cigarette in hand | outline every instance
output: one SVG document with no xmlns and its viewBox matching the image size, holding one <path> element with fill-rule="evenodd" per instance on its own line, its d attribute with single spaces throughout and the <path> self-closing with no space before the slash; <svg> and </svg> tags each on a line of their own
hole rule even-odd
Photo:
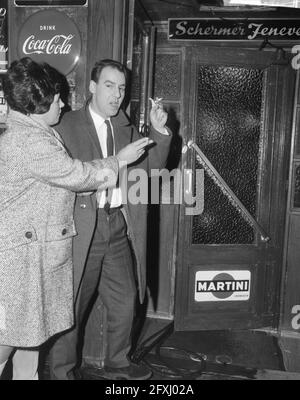
<svg viewBox="0 0 300 400">
<path fill-rule="evenodd" d="M 162 107 L 162 103 L 160 102 L 164 99 L 162 98 L 160 98 L 156 97 L 154 101 L 152 98 L 149 98 L 149 99 L 151 102 L 153 108 L 155 106 Z"/>
</svg>

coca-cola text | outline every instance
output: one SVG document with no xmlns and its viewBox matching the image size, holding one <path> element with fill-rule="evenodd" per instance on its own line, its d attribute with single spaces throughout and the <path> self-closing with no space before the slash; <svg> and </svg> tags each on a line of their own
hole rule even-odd
<svg viewBox="0 0 300 400">
<path fill-rule="evenodd" d="M 45 40 L 36 39 L 34 35 L 29 36 L 25 41 L 23 45 L 23 53 L 28 55 L 33 54 L 42 54 L 55 55 L 59 54 L 62 55 L 66 55 L 70 53 L 72 47 L 72 43 L 70 43 L 74 36 L 70 34 L 69 36 L 63 35 L 57 35 L 53 36 L 53 38 Z"/>
</svg>

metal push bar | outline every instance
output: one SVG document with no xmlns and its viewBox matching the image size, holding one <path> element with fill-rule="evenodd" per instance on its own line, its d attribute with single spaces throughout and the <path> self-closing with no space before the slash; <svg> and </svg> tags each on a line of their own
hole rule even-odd
<svg viewBox="0 0 300 400">
<path fill-rule="evenodd" d="M 199 162 L 203 167 L 208 174 L 220 188 L 229 200 L 231 204 L 235 207 L 246 221 L 255 229 L 260 233 L 262 242 L 266 242 L 270 241 L 270 237 L 264 230 L 260 224 L 254 218 L 243 204 L 237 197 L 217 171 L 208 159 L 203 153 L 198 146 L 194 141 L 190 140 L 187 144 L 187 148 L 193 148 L 197 153 L 196 157 Z"/>
</svg>

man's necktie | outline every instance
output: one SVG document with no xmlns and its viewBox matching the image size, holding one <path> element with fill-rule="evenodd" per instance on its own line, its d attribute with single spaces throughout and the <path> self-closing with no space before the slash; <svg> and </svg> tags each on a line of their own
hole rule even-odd
<svg viewBox="0 0 300 400">
<path fill-rule="evenodd" d="M 112 156 L 114 152 L 114 144 L 112 132 L 111 125 L 109 120 L 105 120 L 105 123 L 107 127 L 107 157 Z"/>
<path fill-rule="evenodd" d="M 112 132 L 111 125 L 109 120 L 105 120 L 105 122 L 107 129 L 107 157 L 112 156 L 114 153 L 114 144 Z M 106 192 L 107 200 L 104 206 L 105 211 L 108 212 L 109 212 L 111 199 L 112 194 L 112 190 L 107 189 Z"/>
</svg>

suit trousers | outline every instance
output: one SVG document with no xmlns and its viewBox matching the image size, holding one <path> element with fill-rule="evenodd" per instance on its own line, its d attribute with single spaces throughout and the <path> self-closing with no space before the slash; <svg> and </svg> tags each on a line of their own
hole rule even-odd
<svg viewBox="0 0 300 400">
<path fill-rule="evenodd" d="M 97 223 L 87 259 L 81 284 L 75 307 L 77 322 L 75 328 L 58 338 L 51 351 L 49 359 L 50 365 L 50 372 L 52 379 L 66 380 L 74 378 L 71 372 L 78 360 L 76 350 L 78 340 L 78 330 L 84 318 L 90 302 L 97 290 L 102 301 L 107 310 L 107 352 L 105 362 L 105 366 L 121 368 L 129 365 L 128 354 L 131 347 L 131 335 L 137 290 L 134 275 L 132 254 L 127 235 L 127 227 L 121 209 L 113 209 L 108 213 L 101 208 L 97 212 Z"/>
</svg>

